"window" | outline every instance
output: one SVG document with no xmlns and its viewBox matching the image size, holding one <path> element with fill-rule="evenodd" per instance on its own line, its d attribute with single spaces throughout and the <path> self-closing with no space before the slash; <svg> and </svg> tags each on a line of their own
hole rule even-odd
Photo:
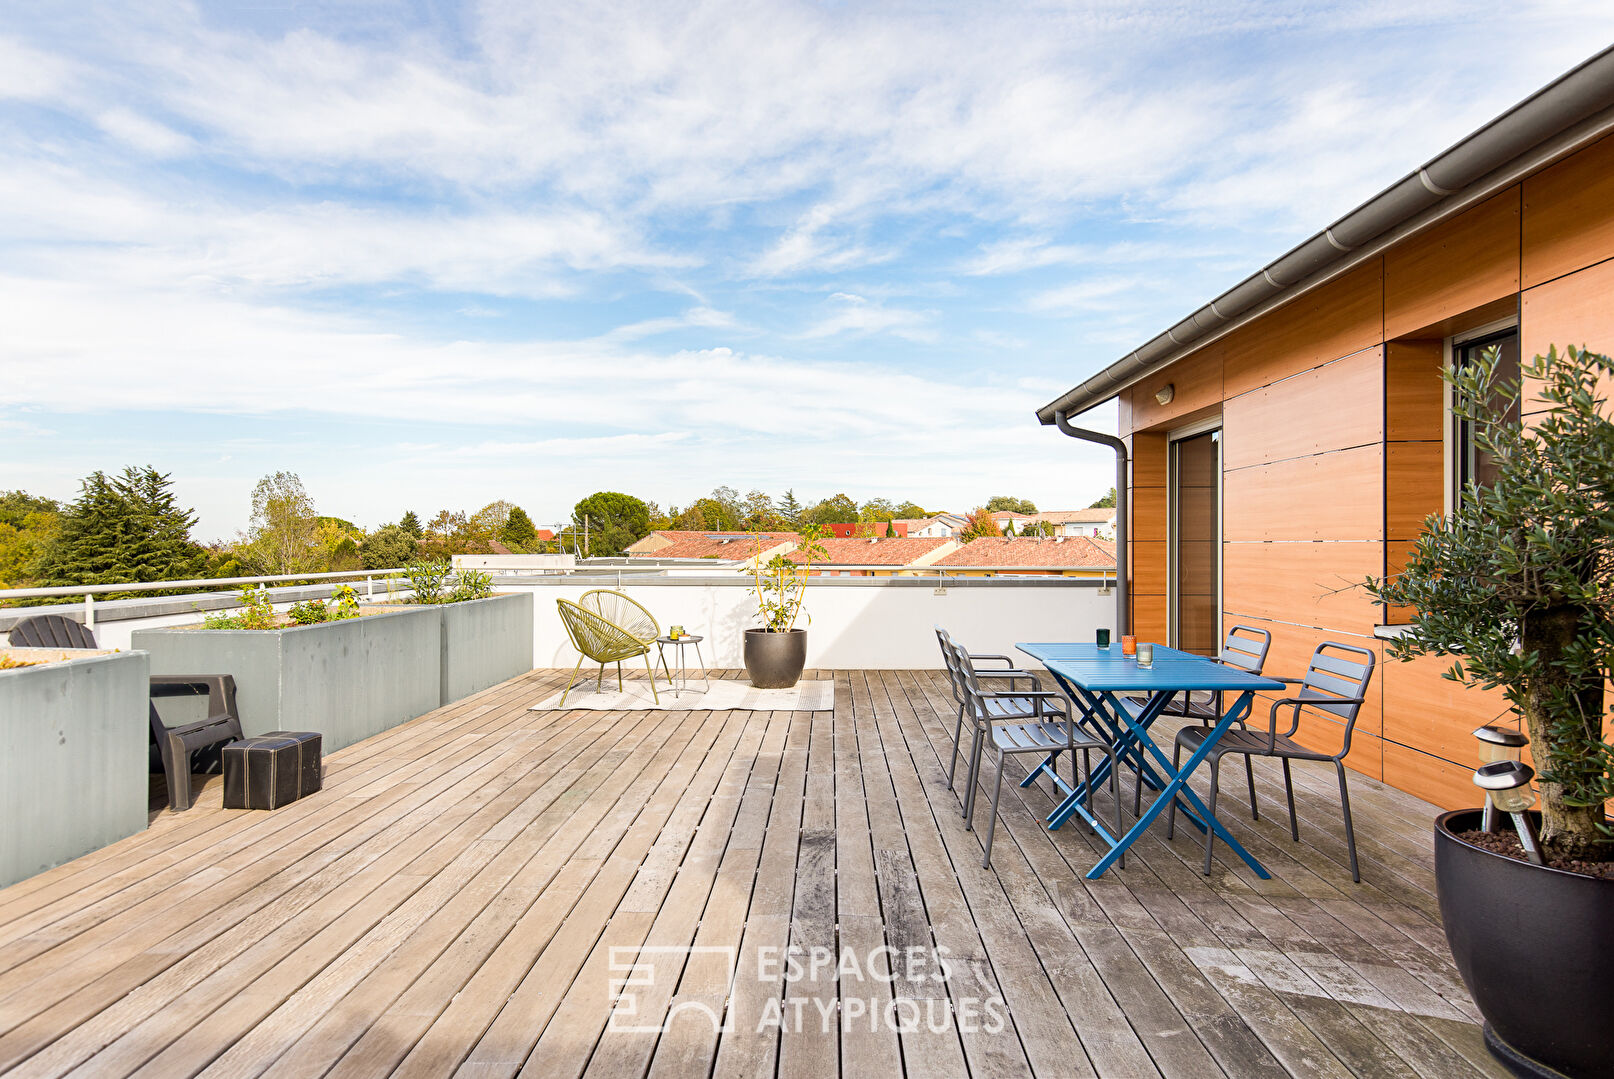
<svg viewBox="0 0 1614 1079">
<path fill-rule="evenodd" d="M 1449 502 L 1451 508 L 1458 506 L 1468 483 L 1473 482 L 1483 487 L 1495 483 L 1496 473 L 1494 464 L 1475 442 L 1475 424 L 1454 414 L 1451 420 L 1452 427 Z M 1477 362 L 1488 349 L 1497 348 L 1499 352 L 1492 384 L 1502 385 L 1516 381 L 1520 376 L 1519 344 L 1517 326 L 1506 329 L 1467 339 L 1453 341 L 1452 356 L 1454 366 L 1459 369 Z M 1519 418 L 1519 403 L 1515 401 L 1508 414 L 1508 419 L 1515 421 Z"/>
</svg>

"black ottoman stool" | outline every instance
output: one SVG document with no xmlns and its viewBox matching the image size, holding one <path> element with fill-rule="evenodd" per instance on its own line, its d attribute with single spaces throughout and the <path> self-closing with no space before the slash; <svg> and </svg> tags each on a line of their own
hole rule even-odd
<svg viewBox="0 0 1614 1079">
<path fill-rule="evenodd" d="M 321 789 L 322 775 L 322 735 L 317 732 L 275 731 L 227 744 L 221 751 L 223 778 L 223 806 L 230 809 L 274 809 Z"/>
</svg>

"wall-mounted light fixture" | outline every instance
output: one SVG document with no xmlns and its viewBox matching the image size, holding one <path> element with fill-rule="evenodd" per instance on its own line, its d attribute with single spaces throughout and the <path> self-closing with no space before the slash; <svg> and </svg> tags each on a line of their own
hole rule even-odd
<svg viewBox="0 0 1614 1079">
<path fill-rule="evenodd" d="M 1158 403 L 1163 406 L 1170 404 L 1174 397 L 1174 384 L 1168 383 L 1156 392 L 1155 398 Z"/>
</svg>

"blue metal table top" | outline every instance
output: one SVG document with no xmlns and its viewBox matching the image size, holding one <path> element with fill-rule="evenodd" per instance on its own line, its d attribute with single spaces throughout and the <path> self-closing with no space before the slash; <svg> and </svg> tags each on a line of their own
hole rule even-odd
<svg viewBox="0 0 1614 1079">
<path fill-rule="evenodd" d="M 1043 663 L 1049 670 L 1090 691 L 1156 692 L 1190 690 L 1283 690 L 1286 683 L 1213 662 L 1202 657 L 1159 645 L 1155 646 L 1153 667 L 1141 668 L 1133 656 L 1123 656 L 1118 645 L 1102 651 L 1091 643 L 1047 642 L 1017 643 L 1017 648 Z"/>
</svg>

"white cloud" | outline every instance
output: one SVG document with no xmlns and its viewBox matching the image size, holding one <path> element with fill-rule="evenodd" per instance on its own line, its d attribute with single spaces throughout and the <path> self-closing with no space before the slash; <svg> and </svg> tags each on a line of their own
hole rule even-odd
<svg viewBox="0 0 1614 1079">
<path fill-rule="evenodd" d="M 170 157 L 189 150 L 194 144 L 190 138 L 158 122 L 122 107 L 114 107 L 103 112 L 96 119 L 97 125 L 109 135 L 127 144 L 139 152 L 155 157 Z"/>
<path fill-rule="evenodd" d="M 843 333 L 873 334 L 887 332 L 914 341 L 930 341 L 935 339 L 936 333 L 927 327 L 930 316 L 923 312 L 886 306 L 854 294 L 836 293 L 827 298 L 830 312 L 799 335 L 807 339 L 831 337 Z"/>
<path fill-rule="evenodd" d="M 48 99 L 60 93 L 70 81 L 72 66 L 61 57 L 29 45 L 12 37 L 0 36 L 0 99 L 10 98 L 29 100 Z"/>
<path fill-rule="evenodd" d="M 1026 301 L 1027 310 L 1040 313 L 1063 313 L 1109 309 L 1115 306 L 1115 299 L 1137 292 L 1147 286 L 1141 278 L 1124 276 L 1086 279 L 1034 293 Z"/>
</svg>

